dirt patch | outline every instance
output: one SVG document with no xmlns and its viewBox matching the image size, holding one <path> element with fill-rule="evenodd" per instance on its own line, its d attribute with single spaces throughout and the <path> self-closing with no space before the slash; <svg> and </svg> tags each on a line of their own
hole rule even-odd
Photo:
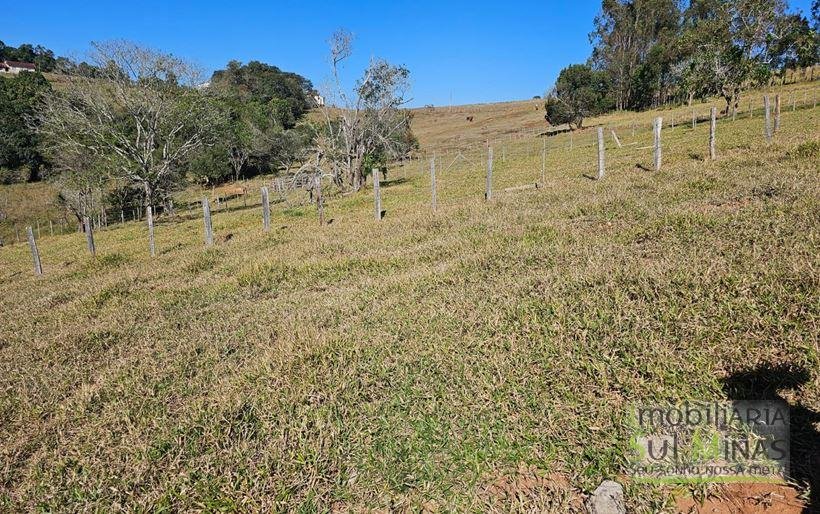
<svg viewBox="0 0 820 514">
<path fill-rule="evenodd" d="M 775 484 L 764 484 L 730 484 L 722 485 L 707 498 L 702 503 L 692 497 L 678 498 L 676 502 L 676 512 L 688 514 L 746 514 L 757 513 L 778 514 L 800 514 L 806 509 L 806 505 L 799 497 L 799 492 L 793 487 Z"/>
<path fill-rule="evenodd" d="M 584 512 L 584 498 L 582 492 L 572 486 L 566 476 L 560 473 L 547 473 L 534 467 L 521 463 L 517 470 L 488 477 L 483 482 L 480 493 L 486 512 L 547 512 L 576 513 Z"/>
</svg>

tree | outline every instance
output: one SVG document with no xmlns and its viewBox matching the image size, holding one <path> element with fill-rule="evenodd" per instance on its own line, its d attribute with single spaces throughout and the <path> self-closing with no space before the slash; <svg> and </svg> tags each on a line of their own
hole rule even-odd
<svg viewBox="0 0 820 514">
<path fill-rule="evenodd" d="M 591 62 L 595 69 L 608 73 L 616 109 L 636 107 L 636 103 L 646 103 L 646 97 L 662 96 L 673 56 L 668 52 L 653 51 L 654 46 L 673 39 L 677 32 L 680 15 L 678 0 L 603 0 L 601 13 L 594 19 L 595 29 L 589 36 L 594 47 Z M 651 54 L 654 58 L 653 62 L 646 66 L 647 60 Z"/>
<path fill-rule="evenodd" d="M 783 44 L 794 30 L 793 21 L 785 13 L 786 3 L 782 0 L 692 0 L 684 16 L 684 27 L 681 37 L 682 44 L 689 48 L 693 61 L 687 81 L 707 87 L 713 93 L 721 95 L 726 100 L 726 112 L 736 107 L 739 95 L 744 85 L 766 83 L 790 46 Z"/>
<path fill-rule="evenodd" d="M 607 95 L 609 90 L 608 76 L 605 72 L 593 70 L 589 65 L 576 64 L 565 68 L 561 71 L 555 86 L 549 94 L 545 104 L 547 121 L 552 125 L 569 124 L 571 128 L 575 127 L 581 128 L 585 117 L 599 114 L 605 112 L 612 107 L 612 102 Z"/>
<path fill-rule="evenodd" d="M 18 169 L 24 166 L 28 167 L 28 180 L 36 180 L 44 158 L 39 151 L 36 127 L 32 127 L 29 122 L 36 113 L 38 103 L 43 95 L 51 91 L 50 85 L 40 73 L 23 73 L 14 78 L 0 79 L 0 168 Z"/>
<path fill-rule="evenodd" d="M 45 146 L 61 167 L 82 173 L 76 168 L 77 158 L 92 158 L 102 163 L 114 178 L 121 178 L 143 189 L 146 210 L 166 195 L 181 164 L 201 147 L 210 143 L 214 135 L 211 129 L 220 122 L 218 112 L 212 109 L 204 94 L 193 86 L 200 83 L 195 68 L 181 59 L 123 41 L 93 44 L 92 60 L 97 69 L 95 77 L 70 75 L 62 88 L 47 95 L 37 118 Z"/>
<path fill-rule="evenodd" d="M 246 66 L 238 61 L 230 61 L 225 70 L 215 71 L 210 80 L 210 88 L 225 96 L 236 98 L 244 103 L 250 101 L 267 106 L 273 116 L 273 120 L 283 128 L 288 129 L 293 127 L 296 123 L 311 107 L 311 97 L 314 93 L 313 86 L 309 80 L 295 73 L 282 71 L 278 67 L 252 60 Z"/>
<path fill-rule="evenodd" d="M 58 149 L 69 154 L 90 154 L 104 161 L 114 173 L 140 185 L 144 189 L 147 205 L 151 204 L 165 176 L 170 175 L 176 166 L 194 151 L 211 141 L 210 127 L 217 121 L 202 94 L 190 86 L 196 84 L 195 70 L 182 60 L 126 42 L 94 44 L 98 78 L 75 76 L 70 78 L 63 89 L 46 96 L 42 111 L 40 132 L 46 139 L 46 146 L 52 150 Z"/>
<path fill-rule="evenodd" d="M 395 66 L 382 59 L 372 59 L 363 76 L 349 94 L 342 85 L 341 67 L 352 53 L 352 34 L 339 30 L 330 39 L 332 82 L 326 94 L 326 103 L 322 110 L 325 120 L 324 129 L 317 139 L 319 153 L 337 184 L 358 191 L 364 184 L 368 163 L 377 158 L 383 160 L 394 158 L 405 153 L 410 117 L 402 108 L 406 101 L 405 96 L 409 88 L 409 70 L 402 66 Z"/>
</svg>

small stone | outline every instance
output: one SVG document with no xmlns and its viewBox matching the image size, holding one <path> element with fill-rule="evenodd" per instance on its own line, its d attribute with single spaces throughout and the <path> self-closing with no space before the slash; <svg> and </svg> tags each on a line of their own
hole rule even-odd
<svg viewBox="0 0 820 514">
<path fill-rule="evenodd" d="M 624 500 L 623 488 L 619 483 L 609 480 L 604 480 L 601 484 L 594 492 L 587 502 L 588 510 L 590 514 L 625 514 L 626 510 Z"/>
</svg>

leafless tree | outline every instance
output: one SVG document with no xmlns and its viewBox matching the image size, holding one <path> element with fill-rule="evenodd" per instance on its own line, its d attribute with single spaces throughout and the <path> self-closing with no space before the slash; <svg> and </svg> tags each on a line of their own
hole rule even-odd
<svg viewBox="0 0 820 514">
<path fill-rule="evenodd" d="M 364 185 L 367 160 L 396 158 L 406 147 L 406 135 L 409 130 L 409 115 L 401 108 L 409 101 L 405 97 L 409 89 L 409 71 L 401 66 L 394 66 L 382 59 L 373 59 L 361 78 L 350 93 L 345 90 L 341 76 L 342 66 L 352 53 L 352 34 L 341 30 L 333 34 L 330 40 L 331 81 L 325 92 L 325 105 L 321 108 L 324 115 L 324 132 L 316 137 L 318 149 L 315 166 L 331 174 L 339 186 L 358 190 Z"/>
<path fill-rule="evenodd" d="M 102 163 L 113 177 L 123 178 L 143 188 L 147 213 L 181 162 L 202 146 L 209 143 L 219 110 L 210 109 L 207 99 L 196 87 L 200 76 L 194 66 L 178 58 L 125 41 L 92 43 L 91 61 L 97 68 L 92 75 L 68 75 L 64 86 L 47 95 L 36 124 L 50 155 L 65 167 L 76 167 L 77 162 L 87 159 Z"/>
</svg>

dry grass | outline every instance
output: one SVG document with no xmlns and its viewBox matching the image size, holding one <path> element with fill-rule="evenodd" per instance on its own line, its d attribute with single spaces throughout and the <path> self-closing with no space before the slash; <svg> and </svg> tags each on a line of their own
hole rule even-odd
<svg viewBox="0 0 820 514">
<path fill-rule="evenodd" d="M 467 148 L 486 136 L 483 127 L 457 137 L 474 163 L 440 161 L 437 213 L 430 212 L 427 164 L 414 162 L 393 170 L 382 189 L 386 218 L 373 222 L 371 192 L 330 196 L 325 214 L 334 222 L 319 228 L 312 207 L 277 205 L 270 234 L 262 233 L 260 207 L 235 205 L 214 215 L 218 245 L 205 250 L 199 216 L 162 221 L 157 228 L 158 257 L 149 259 L 144 226 L 132 223 L 97 234 L 98 259 L 87 256 L 81 234 L 40 240 L 46 276 L 36 279 L 24 244 L 0 249 L 0 448 L 0 510 L 362 510 L 565 510 L 578 508 L 585 492 L 623 471 L 629 404 L 654 400 L 723 398 L 721 379 L 734 371 L 781 363 L 810 370 L 811 381 L 789 395 L 791 402 L 820 413 L 818 231 L 818 109 L 783 110 L 783 128 L 771 145 L 763 142 L 760 117 L 719 122 L 718 161 L 707 161 L 707 124 L 665 130 L 664 170 L 658 174 L 637 169 L 651 163 L 649 124 L 621 135 L 624 148 L 607 147 L 608 176 L 601 182 L 585 179 L 597 162 L 589 141 L 578 135 L 570 152 L 566 135 L 550 138 L 545 187 L 483 200 L 483 151 Z M 495 190 L 540 179 L 541 139 L 526 136 L 496 146 Z M 666 489 L 627 485 L 630 510 L 651 512 L 674 505 Z M 456 141 L 439 123 L 417 115 L 418 133 L 425 144 Z"/>
</svg>

